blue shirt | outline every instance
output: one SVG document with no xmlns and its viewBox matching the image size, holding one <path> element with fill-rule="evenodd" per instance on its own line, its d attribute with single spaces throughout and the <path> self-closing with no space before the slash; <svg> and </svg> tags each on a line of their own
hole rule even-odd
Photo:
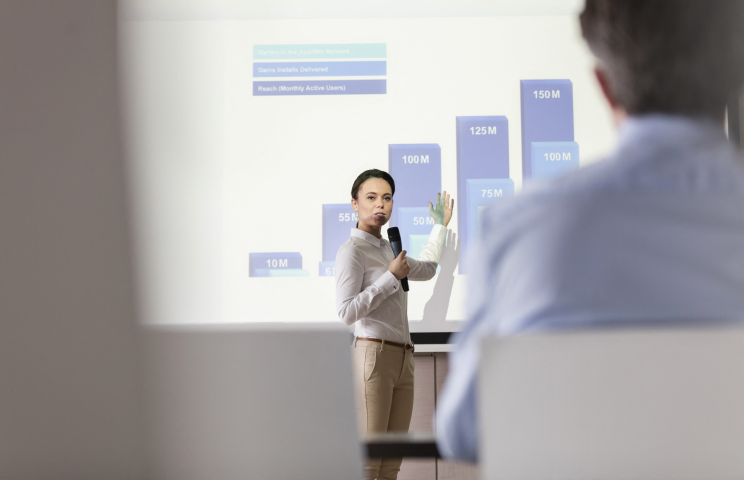
<svg viewBox="0 0 744 480">
<path fill-rule="evenodd" d="M 479 361 L 479 340 L 484 336 L 517 334 L 523 332 L 654 323 L 744 320 L 744 161 L 728 141 L 720 124 L 682 117 L 651 115 L 626 119 L 619 132 L 618 146 L 608 159 L 526 192 L 508 202 L 492 208 L 484 215 L 482 234 L 471 258 L 469 286 L 468 320 L 462 332 L 455 336 L 456 350 L 450 357 L 450 372 L 439 400 L 436 427 L 439 448 L 444 456 L 476 461 L 478 446 L 478 419 L 476 407 L 476 383 Z"/>
</svg>

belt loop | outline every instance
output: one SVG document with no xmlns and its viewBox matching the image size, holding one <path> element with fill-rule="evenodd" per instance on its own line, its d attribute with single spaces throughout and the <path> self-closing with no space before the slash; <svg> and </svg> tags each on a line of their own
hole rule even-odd
<svg viewBox="0 0 744 480">
<path fill-rule="evenodd" d="M 384 338 L 383 340 L 382 338 L 381 345 L 380 353 L 382 353 L 384 349 L 385 342 Z"/>
<path fill-rule="evenodd" d="M 354 343 L 354 347 L 356 348 L 359 337 L 355 336 Z"/>
</svg>

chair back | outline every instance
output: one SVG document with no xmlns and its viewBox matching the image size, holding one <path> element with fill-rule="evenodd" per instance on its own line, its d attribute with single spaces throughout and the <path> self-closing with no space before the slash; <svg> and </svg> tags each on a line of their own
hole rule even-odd
<svg viewBox="0 0 744 480">
<path fill-rule="evenodd" d="M 351 361 L 350 337 L 347 329 L 340 325 L 288 325 L 264 324 L 259 325 L 177 326 L 152 326 L 145 329 L 145 342 L 150 433 L 151 468 L 154 478 L 169 480 L 240 479 L 265 480 L 307 479 L 330 479 L 345 480 L 362 477 L 362 451 L 356 423 Z"/>
<path fill-rule="evenodd" d="M 744 479 L 744 330 L 731 328 L 702 329 L 603 330 L 580 333 L 540 334 L 484 339 L 479 383 L 480 441 L 480 460 L 485 479 L 558 480 L 619 479 Z"/>
</svg>

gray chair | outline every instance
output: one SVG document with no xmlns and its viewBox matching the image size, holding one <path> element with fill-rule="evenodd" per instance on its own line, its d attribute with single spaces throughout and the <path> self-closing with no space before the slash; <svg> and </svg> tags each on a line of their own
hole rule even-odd
<svg viewBox="0 0 744 480">
<path fill-rule="evenodd" d="M 480 439 L 480 461 L 485 480 L 534 479 L 744 479 L 744 330 L 730 328 L 698 329 L 602 330 L 589 332 L 530 335 L 484 339 L 479 385 Z"/>
<path fill-rule="evenodd" d="M 144 331 L 151 456 L 150 467 L 154 478 L 169 480 L 239 479 L 264 480 L 313 479 L 346 480 L 362 477 L 362 450 L 357 430 L 353 392 L 349 330 L 340 325 L 265 325 L 173 326 L 147 327 Z"/>
</svg>

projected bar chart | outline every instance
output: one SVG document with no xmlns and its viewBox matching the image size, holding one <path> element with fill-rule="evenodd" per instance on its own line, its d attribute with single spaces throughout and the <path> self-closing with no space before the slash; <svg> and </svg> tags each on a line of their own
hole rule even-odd
<svg viewBox="0 0 744 480">
<path fill-rule="evenodd" d="M 430 236 L 430 233 L 425 235 L 408 235 L 409 246 L 409 250 L 407 250 L 407 257 L 418 259 L 420 255 L 423 251 L 427 244 Z M 436 273 L 439 274 L 441 270 L 441 265 L 437 267 Z"/>
<path fill-rule="evenodd" d="M 419 255 L 423 252 L 424 247 L 427 245 L 430 235 L 409 235 L 409 250 L 407 250 L 407 256 L 413 258 L 418 259 Z"/>
<path fill-rule="evenodd" d="M 386 94 L 386 80 L 329 80 L 327 81 L 259 81 L 253 82 L 253 92 L 254 96 L 281 96 L 304 95 L 346 95 L 369 94 Z"/>
<path fill-rule="evenodd" d="M 412 254 L 412 243 L 411 239 L 414 237 L 424 237 L 423 244 L 425 245 L 431 233 L 434 223 L 434 219 L 430 216 L 428 206 L 426 207 L 404 207 L 398 208 L 398 226 L 401 232 L 402 248 L 408 252 L 409 257 L 418 258 Z"/>
<path fill-rule="evenodd" d="M 575 142 L 532 142 L 531 146 L 532 152 L 531 164 L 532 172 L 532 178 L 537 179 L 550 179 L 579 168 L 579 145 Z"/>
<path fill-rule="evenodd" d="M 400 209 L 415 207 L 419 208 L 426 207 L 428 217 L 428 201 L 435 202 L 437 193 L 441 193 L 441 147 L 437 144 L 389 144 L 389 172 L 395 181 L 396 189 L 394 196 L 394 209 L 389 226 L 397 226 L 402 229 L 401 222 Z M 408 234 L 405 230 L 401 230 L 402 237 Z M 427 234 L 431 232 L 431 227 L 429 227 Z"/>
<path fill-rule="evenodd" d="M 303 59 L 349 59 L 372 58 L 385 58 L 387 54 L 386 43 L 358 43 L 356 44 L 288 44 L 266 45 L 254 45 L 253 52 L 253 60 Z"/>
<path fill-rule="evenodd" d="M 325 262 L 321 261 L 319 264 L 319 277 L 333 277 L 335 274 L 335 261 L 331 261 Z"/>
<path fill-rule="evenodd" d="M 501 179 L 509 179 L 508 119 L 504 116 L 456 116 L 458 190 L 460 197 L 458 201 L 458 232 L 463 258 L 470 242 L 475 238 L 471 233 L 477 231 L 469 227 L 477 220 L 478 207 L 484 205 L 481 199 L 473 198 L 468 194 L 468 181 L 475 180 L 495 181 Z M 458 269 L 460 274 L 464 274 L 466 269 L 465 262 L 460 262 Z"/>
<path fill-rule="evenodd" d="M 338 95 L 378 95 L 387 93 L 387 80 L 383 78 L 377 79 L 358 79 L 338 77 L 383 77 L 387 75 L 386 44 L 382 43 L 364 44 L 254 45 L 253 56 L 253 78 L 279 78 L 286 77 L 309 78 L 327 77 L 327 80 L 262 80 L 253 82 L 253 96 L 315 96 Z M 296 61 L 309 59 L 318 61 Z"/>
<path fill-rule="evenodd" d="M 514 195 L 514 182 L 510 179 L 470 179 L 466 181 L 466 200 L 468 205 L 467 214 L 467 221 L 468 229 L 467 236 L 474 241 L 478 236 L 480 232 L 482 216 L 485 208 L 499 201 Z"/>
<path fill-rule="evenodd" d="M 355 227 L 358 220 L 358 216 L 349 203 L 344 204 L 322 204 L 322 260 L 319 266 L 319 276 L 333 276 L 333 269 L 335 262 L 336 255 L 339 249 L 350 237 L 351 228 Z"/>
<path fill-rule="evenodd" d="M 253 64 L 253 77 L 309 77 L 316 76 L 327 77 L 350 76 L 382 76 L 386 75 L 386 61 L 351 61 L 347 62 L 335 61 L 322 62 L 318 61 L 312 62 L 257 62 Z"/>
<path fill-rule="evenodd" d="M 310 277 L 310 272 L 306 270 L 298 269 L 257 269 L 255 277 Z"/>
<path fill-rule="evenodd" d="M 280 277 L 309 276 L 309 271 L 302 269 L 302 255 L 298 252 L 262 252 L 260 253 L 249 253 L 249 277 Z"/>
<path fill-rule="evenodd" d="M 572 81 L 565 79 L 557 80 L 524 80 L 520 82 L 521 95 L 522 157 L 523 178 L 533 178 L 532 164 L 533 160 L 533 143 L 540 142 L 574 142 L 573 96 Z"/>
</svg>

